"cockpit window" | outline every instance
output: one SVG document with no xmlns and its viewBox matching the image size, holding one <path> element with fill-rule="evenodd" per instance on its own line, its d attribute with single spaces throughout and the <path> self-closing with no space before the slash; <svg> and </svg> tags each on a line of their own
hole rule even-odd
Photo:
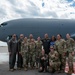
<svg viewBox="0 0 75 75">
<path fill-rule="evenodd" d="M 7 25 L 7 23 L 5 22 L 1 24 L 0 27 L 3 27 Z"/>
</svg>

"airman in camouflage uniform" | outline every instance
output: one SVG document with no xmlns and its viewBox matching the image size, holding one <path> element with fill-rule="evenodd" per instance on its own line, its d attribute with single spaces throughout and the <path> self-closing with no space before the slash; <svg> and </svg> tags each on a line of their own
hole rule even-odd
<svg viewBox="0 0 75 75">
<path fill-rule="evenodd" d="M 38 37 L 36 43 L 36 68 L 40 67 L 38 66 L 39 64 L 39 59 L 41 55 L 42 47 L 42 42 L 40 37 Z"/>
<path fill-rule="evenodd" d="M 73 72 L 73 57 L 74 57 L 72 53 L 69 53 L 68 61 L 69 67 L 69 74 L 72 74 Z"/>
<path fill-rule="evenodd" d="M 62 39 L 60 34 L 58 34 L 57 37 L 57 39 L 55 43 L 55 49 L 59 54 L 61 65 L 60 66 L 60 70 L 63 71 L 64 71 L 66 58 L 65 52 L 66 54 L 66 43 L 64 39 Z"/>
<path fill-rule="evenodd" d="M 73 43 L 75 43 L 73 39 L 69 37 L 71 36 L 68 34 L 66 34 L 66 39 L 67 37 L 66 44 L 66 48 L 69 53 L 72 52 L 74 52 L 74 48 L 75 44 Z"/>
<path fill-rule="evenodd" d="M 59 55 L 57 51 L 54 51 L 54 47 L 52 46 L 50 46 L 49 59 L 49 71 L 52 72 L 59 71 L 60 69 L 60 65 L 61 63 L 60 62 Z"/>
<path fill-rule="evenodd" d="M 73 43 L 75 43 L 73 39 L 71 37 L 70 39 L 70 34 L 66 34 L 66 39 L 67 37 L 66 44 L 66 50 L 67 52 L 66 53 L 68 58 L 69 70 L 69 74 L 73 72 L 73 61 L 74 49 L 75 44 Z M 67 53 L 68 53 L 68 54 L 67 55 Z"/>
<path fill-rule="evenodd" d="M 28 48 L 28 44 L 27 37 L 25 37 L 22 43 L 21 48 L 21 52 L 23 59 L 23 65 L 25 70 L 27 70 L 28 66 L 29 55 Z"/>
<path fill-rule="evenodd" d="M 35 60 L 36 52 L 35 54 L 36 50 L 36 45 L 34 39 L 31 39 L 31 42 L 29 44 L 29 61 L 31 69 L 35 67 L 35 63 L 36 59 Z"/>
<path fill-rule="evenodd" d="M 33 40 L 33 35 L 31 34 L 30 33 L 28 41 L 30 44 L 31 40 L 32 38 Z"/>
</svg>

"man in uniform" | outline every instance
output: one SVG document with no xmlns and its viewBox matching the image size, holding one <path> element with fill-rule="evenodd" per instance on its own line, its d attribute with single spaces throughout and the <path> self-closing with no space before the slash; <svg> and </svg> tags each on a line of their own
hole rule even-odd
<svg viewBox="0 0 75 75">
<path fill-rule="evenodd" d="M 65 68 L 66 54 L 65 56 L 66 50 L 66 43 L 64 39 L 62 39 L 60 34 L 58 34 L 57 37 L 57 39 L 55 43 L 55 49 L 59 54 L 61 64 L 60 67 L 61 72 L 63 72 Z"/>
<path fill-rule="evenodd" d="M 39 72 L 47 72 L 48 71 L 47 68 L 48 60 L 48 56 L 49 55 L 45 54 L 45 50 L 43 49 L 42 48 L 40 59 L 40 65 Z"/>
<path fill-rule="evenodd" d="M 8 46 L 9 50 L 8 48 L 9 52 L 9 69 L 10 71 L 14 71 L 14 68 L 16 60 L 17 46 L 18 48 L 17 43 L 16 34 L 13 34 L 12 39 L 8 42 Z"/>
<path fill-rule="evenodd" d="M 47 33 L 46 35 L 45 33 L 44 37 L 46 38 L 42 39 L 43 45 L 45 51 L 45 55 L 46 53 L 48 56 L 48 54 L 50 50 L 49 51 L 50 44 L 50 40 Z"/>
<path fill-rule="evenodd" d="M 18 41 L 18 56 L 17 65 L 17 69 L 21 69 L 23 66 L 23 59 L 21 53 L 20 54 L 21 48 L 21 43 L 22 43 L 24 39 L 24 35 L 22 34 L 20 34 L 20 37 Z"/>
<path fill-rule="evenodd" d="M 59 55 L 57 51 L 54 51 L 54 47 L 52 46 L 50 46 L 49 59 L 49 70 L 51 73 L 55 72 L 59 72 L 60 68 L 60 64 L 62 64 L 60 62 Z"/>
<path fill-rule="evenodd" d="M 22 41 L 21 50 L 21 54 L 23 58 L 23 66 L 25 71 L 29 70 L 28 69 L 28 61 L 29 63 L 28 59 L 29 61 L 29 57 L 28 44 L 27 37 L 25 37 L 23 43 Z"/>
<path fill-rule="evenodd" d="M 39 66 L 39 59 L 41 54 L 42 48 L 42 42 L 40 37 L 38 37 L 36 43 L 36 68 L 40 67 Z"/>
<path fill-rule="evenodd" d="M 31 40 L 32 38 L 33 40 L 33 35 L 31 34 L 30 33 L 28 41 L 30 44 Z"/>
</svg>

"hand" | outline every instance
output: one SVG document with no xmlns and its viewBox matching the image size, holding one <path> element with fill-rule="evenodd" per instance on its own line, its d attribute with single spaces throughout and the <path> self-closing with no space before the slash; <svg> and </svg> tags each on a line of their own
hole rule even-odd
<svg viewBox="0 0 75 75">
<path fill-rule="evenodd" d="M 44 59 L 44 57 L 40 58 L 43 59 Z"/>
<path fill-rule="evenodd" d="M 47 58 L 43 57 L 44 60 Z"/>
<path fill-rule="evenodd" d="M 21 52 L 18 53 L 21 54 Z"/>
<path fill-rule="evenodd" d="M 66 56 L 66 52 L 65 53 L 64 51 L 63 56 Z"/>
<path fill-rule="evenodd" d="M 40 67 L 40 70 L 42 70 L 42 67 Z"/>
<path fill-rule="evenodd" d="M 8 53 L 11 55 L 11 52 Z"/>
<path fill-rule="evenodd" d="M 18 53 L 21 54 L 21 52 Z"/>
<path fill-rule="evenodd" d="M 51 67 L 52 64 L 54 62 L 52 61 L 49 63 Z"/>
<path fill-rule="evenodd" d="M 73 57 L 74 56 L 74 52 L 72 52 Z"/>
</svg>

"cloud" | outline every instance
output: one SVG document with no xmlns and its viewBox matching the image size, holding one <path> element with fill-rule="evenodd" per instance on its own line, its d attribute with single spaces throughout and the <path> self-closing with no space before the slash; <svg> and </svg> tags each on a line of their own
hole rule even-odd
<svg viewBox="0 0 75 75">
<path fill-rule="evenodd" d="M 16 5 L 16 0 L 6 0 L 11 3 L 10 4 L 17 6 Z"/>
<path fill-rule="evenodd" d="M 38 17 L 43 18 L 49 18 L 64 19 L 75 19 L 75 0 L 2 0 L 0 3 L 0 15 L 1 19 L 0 17 L 0 23 L 8 20 L 20 18 L 37 18 L 35 17 L 40 18 Z"/>
<path fill-rule="evenodd" d="M 0 7 L 0 18 L 2 18 L 6 16 L 7 15 L 5 10 Z"/>
<path fill-rule="evenodd" d="M 1 0 L 0 3 L 0 23 L 2 23 L 2 22 L 14 19 L 25 18 L 47 18 L 62 19 L 75 19 L 75 0 Z"/>
<path fill-rule="evenodd" d="M 74 0 L 65 0 L 68 2 L 72 2 Z"/>
</svg>

